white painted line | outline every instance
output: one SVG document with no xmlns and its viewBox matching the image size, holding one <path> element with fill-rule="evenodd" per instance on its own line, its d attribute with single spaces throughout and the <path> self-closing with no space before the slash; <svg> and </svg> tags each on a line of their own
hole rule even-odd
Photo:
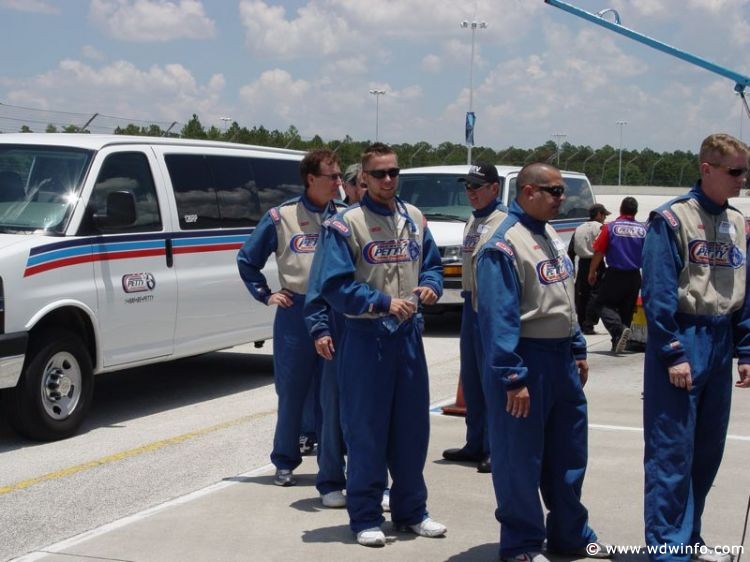
<svg viewBox="0 0 750 562">
<path fill-rule="evenodd" d="M 11 560 L 8 562 L 32 562 L 43 558 L 55 553 L 60 553 L 64 550 L 86 541 L 127 526 L 173 507 L 185 504 L 233 485 L 240 483 L 236 480 L 224 480 L 188 494 L 171 500 L 80 534 L 42 548 L 36 551 Z M 235 479 L 253 477 L 273 471 L 274 465 L 269 463 L 246 473 L 238 475 Z"/>
<path fill-rule="evenodd" d="M 643 432 L 643 427 L 621 426 L 612 425 L 594 424 L 589 424 L 589 429 L 595 429 L 613 431 L 620 431 Z M 750 437 L 738 435 L 728 434 L 726 438 L 727 440 L 744 441 L 750 442 Z"/>
</svg>

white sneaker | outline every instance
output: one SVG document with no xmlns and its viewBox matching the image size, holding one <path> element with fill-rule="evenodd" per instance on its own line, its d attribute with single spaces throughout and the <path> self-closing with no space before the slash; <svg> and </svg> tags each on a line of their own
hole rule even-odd
<svg viewBox="0 0 750 562">
<path fill-rule="evenodd" d="M 514 556 L 509 558 L 501 558 L 501 562 L 550 562 L 550 560 L 540 552 L 526 552 Z"/>
<path fill-rule="evenodd" d="M 694 552 L 691 557 L 691 560 L 701 562 L 732 562 L 733 558 L 731 554 L 718 553 L 712 548 L 708 547 L 704 547 L 703 552 Z"/>
<path fill-rule="evenodd" d="M 444 525 L 428 517 L 417 524 L 407 526 L 411 531 L 420 536 L 433 538 L 443 536 L 447 531 L 447 527 Z"/>
<path fill-rule="evenodd" d="M 325 507 L 332 508 L 342 508 L 346 506 L 346 498 L 341 490 L 335 490 L 325 494 L 321 494 L 321 499 L 322 503 Z"/>
<path fill-rule="evenodd" d="M 385 512 L 390 512 L 390 491 L 387 487 L 383 493 L 381 504 L 382 510 Z"/>
<path fill-rule="evenodd" d="M 631 329 L 626 327 L 623 331 L 618 340 L 615 349 L 615 353 L 624 353 L 625 351 L 631 335 Z"/>
<path fill-rule="evenodd" d="M 386 542 L 386 539 L 384 534 L 380 527 L 373 527 L 358 532 L 356 537 L 359 544 L 364 546 L 375 547 L 385 546 Z"/>
</svg>

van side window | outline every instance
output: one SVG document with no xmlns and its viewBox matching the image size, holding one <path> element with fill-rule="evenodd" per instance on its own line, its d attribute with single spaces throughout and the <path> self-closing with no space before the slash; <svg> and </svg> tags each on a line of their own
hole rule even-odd
<svg viewBox="0 0 750 562">
<path fill-rule="evenodd" d="M 295 160 L 286 160 L 275 158 L 186 154 L 168 154 L 165 159 L 176 197 L 181 229 L 226 228 L 255 226 L 267 210 L 302 192 L 304 188 L 299 177 L 299 162 Z"/>
<path fill-rule="evenodd" d="M 105 215 L 108 195 L 113 192 L 126 191 L 132 194 L 135 201 L 136 221 L 131 225 L 107 228 L 106 233 L 158 231 L 162 230 L 162 224 L 156 191 L 150 167 L 146 155 L 140 152 L 121 152 L 108 155 L 101 168 L 94 186 L 89 206 L 94 208 L 92 212 Z"/>
<path fill-rule="evenodd" d="M 286 160 L 267 158 L 253 158 L 252 162 L 260 206 L 260 217 L 269 209 L 276 206 L 293 197 L 300 195 L 304 192 L 304 186 L 301 179 L 299 169 L 299 160 Z"/>
<path fill-rule="evenodd" d="M 164 156 L 175 195 L 180 228 L 186 230 L 217 228 L 221 226 L 221 219 L 217 195 L 206 158 L 199 154 L 169 154 Z"/>
<path fill-rule="evenodd" d="M 207 156 L 208 165 L 215 182 L 222 227 L 244 227 L 256 225 L 260 217 L 260 202 L 250 158 L 226 156 Z"/>
</svg>

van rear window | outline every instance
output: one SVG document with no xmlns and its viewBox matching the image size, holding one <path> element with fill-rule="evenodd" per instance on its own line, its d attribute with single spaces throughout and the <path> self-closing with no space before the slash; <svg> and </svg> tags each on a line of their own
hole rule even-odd
<svg viewBox="0 0 750 562">
<path fill-rule="evenodd" d="M 299 174 L 299 161 L 267 158 L 190 154 L 166 154 L 165 158 L 177 203 L 180 226 L 182 230 L 255 226 L 267 210 L 304 191 Z"/>
</svg>

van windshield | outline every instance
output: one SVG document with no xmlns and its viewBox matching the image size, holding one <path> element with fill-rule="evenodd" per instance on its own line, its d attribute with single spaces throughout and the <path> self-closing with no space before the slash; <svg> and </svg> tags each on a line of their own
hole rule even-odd
<svg viewBox="0 0 750 562">
<path fill-rule="evenodd" d="M 0 232 L 9 233 L 43 231 L 54 234 L 63 233 L 69 218 L 79 198 L 82 181 L 94 153 L 90 150 L 62 147 L 27 145 L 0 145 Z"/>
<path fill-rule="evenodd" d="M 459 175 L 455 174 L 441 174 L 427 173 L 425 174 L 402 174 L 399 179 L 399 196 L 404 200 L 418 207 L 428 220 L 455 220 L 466 221 L 471 214 L 472 208 L 465 193 L 464 184 L 458 181 Z M 502 190 L 503 178 L 500 186 Z"/>
</svg>

